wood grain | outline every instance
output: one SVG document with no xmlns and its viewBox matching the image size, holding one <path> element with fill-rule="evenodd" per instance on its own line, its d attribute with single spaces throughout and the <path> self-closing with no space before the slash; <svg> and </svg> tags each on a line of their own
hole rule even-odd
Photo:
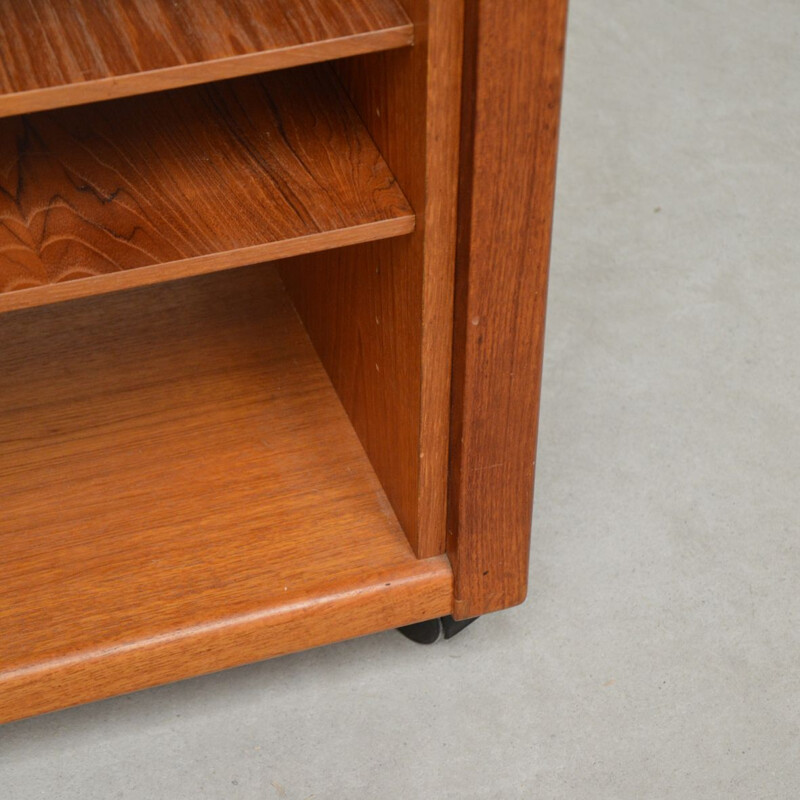
<svg viewBox="0 0 800 800">
<path fill-rule="evenodd" d="M 327 67 L 304 68 L 75 109 L 67 109 L 0 121 L 0 293 L 0 311 L 214 270 L 408 232 L 414 227 L 413 213 L 343 90 Z"/>
<path fill-rule="evenodd" d="M 444 551 L 446 502 L 449 397 L 463 4 L 411 1 L 404 4 L 417 32 L 415 48 L 371 55 L 338 63 L 337 69 L 359 113 L 416 211 L 418 226 L 414 235 L 292 262 L 282 273 L 300 313 L 417 555 L 424 558 Z"/>
<path fill-rule="evenodd" d="M 0 483 L 4 489 L 0 526 L 0 722 L 448 613 L 452 600 L 451 574 L 446 557 L 417 562 L 319 361 L 273 269 L 260 266 L 0 316 Z"/>
<path fill-rule="evenodd" d="M 268 71 L 412 44 L 413 27 L 396 0 L 272 0 L 263 3 L 252 0 L 206 0 L 192 3 L 185 0 L 48 0 L 0 0 L 0 117 L 145 93 Z"/>
<path fill-rule="evenodd" d="M 464 84 L 453 372 L 453 393 L 448 534 L 448 552 L 454 569 L 455 617 L 466 618 L 514 605 L 526 597 L 531 514 L 546 293 L 552 216 L 566 12 L 566 0 L 529 0 L 523 4 L 506 0 L 485 0 L 466 4 Z"/>
</svg>

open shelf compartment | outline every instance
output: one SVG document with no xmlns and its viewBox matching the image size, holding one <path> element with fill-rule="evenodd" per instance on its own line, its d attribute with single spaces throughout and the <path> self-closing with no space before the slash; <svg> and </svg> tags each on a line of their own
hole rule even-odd
<svg viewBox="0 0 800 800">
<path fill-rule="evenodd" d="M 413 26 L 397 0 L 269 0 L 205 0 L 201 3 L 177 0 L 0 0 L 0 117 L 175 88 L 409 45 L 413 39 Z"/>
<path fill-rule="evenodd" d="M 348 98 L 327 64 L 96 104 L 0 120 L 0 311 L 52 302 L 409 233 L 414 227 L 414 214 Z"/>
<path fill-rule="evenodd" d="M 272 266 L 260 265 L 99 297 L 0 315 L 0 483 L 4 489 L 0 531 L 0 722 L 449 613 L 452 601 L 451 572 L 446 557 L 416 560 L 338 399 Z"/>
</svg>

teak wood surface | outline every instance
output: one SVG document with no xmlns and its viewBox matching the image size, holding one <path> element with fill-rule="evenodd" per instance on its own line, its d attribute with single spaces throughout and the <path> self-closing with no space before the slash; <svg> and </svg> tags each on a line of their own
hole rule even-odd
<svg viewBox="0 0 800 800">
<path fill-rule="evenodd" d="M 412 236 L 341 250 L 290 262 L 281 273 L 417 556 L 428 557 L 445 551 L 445 532 L 450 374 L 463 3 L 407 0 L 404 5 L 416 28 L 415 47 L 374 54 L 342 62 L 336 66 L 350 97 L 417 214 L 417 229 Z"/>
<path fill-rule="evenodd" d="M 452 578 L 447 559 L 416 560 L 338 399 L 272 267 L 259 266 L 0 316 L 0 483 L 3 492 L 0 539 L 0 722 L 451 612 Z"/>
<path fill-rule="evenodd" d="M 415 223 L 412 211 L 350 102 L 328 67 L 310 67 L 94 105 L 0 120 L 0 311 L 215 270 L 409 232 Z"/>
<path fill-rule="evenodd" d="M 217 79 L 216 67 L 264 71 L 308 58 L 332 58 L 368 40 L 372 50 L 410 42 L 415 45 L 315 67 L 0 120 L 0 310 L 0 404 L 0 722 L 449 613 L 461 619 L 512 606 L 525 597 L 566 0 L 405 1 L 401 3 L 323 0 L 252 4 L 233 0 L 191 6 L 213 16 L 223 6 L 242 10 L 217 25 L 221 32 L 278 13 L 268 26 L 276 43 L 285 22 L 303 42 L 269 47 L 250 38 L 239 53 L 207 62 L 177 45 L 173 67 L 142 69 L 144 54 L 125 52 L 138 66 L 63 87 L 68 63 L 52 85 L 13 90 L 5 114 L 23 97 L 56 105 L 82 102 L 69 86 L 125 93 L 155 91 L 157 74 L 180 83 Z M 188 7 L 151 0 L 82 2 L 79 7 L 113 15 L 147 8 L 175 14 Z M 55 3 L 0 1 L 20 14 L 46 10 L 51 29 L 74 38 L 70 24 L 58 25 Z M 279 268 L 288 293 L 269 264 L 200 274 L 291 255 Z M 339 36 L 329 14 L 347 17 L 348 33 Z M 80 297 L 158 281 L 151 286 L 99 297 Z M 46 26 L 15 43 L 19 56 Z M 0 19 L 0 41 L 19 22 Z M 26 80 L 42 79 L 20 61 Z"/>
<path fill-rule="evenodd" d="M 485 0 L 466 4 L 465 45 L 453 371 L 453 394 L 448 532 L 448 553 L 454 568 L 455 617 L 468 618 L 521 603 L 526 595 L 548 267 L 552 218 L 567 0 Z"/>
<path fill-rule="evenodd" d="M 396 0 L 271 0 L 262 3 L 251 0 L 76 0 L 61 2 L 32 0 L 0 0 L 0 117 L 174 88 L 408 45 L 413 42 L 413 27 Z"/>
</svg>

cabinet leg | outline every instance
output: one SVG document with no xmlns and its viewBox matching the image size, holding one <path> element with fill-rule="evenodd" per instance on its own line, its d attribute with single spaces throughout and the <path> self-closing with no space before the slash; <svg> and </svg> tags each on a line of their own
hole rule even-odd
<svg viewBox="0 0 800 800">
<path fill-rule="evenodd" d="M 453 637 L 477 619 L 477 617 L 461 620 L 456 620 L 450 615 L 444 617 L 432 619 L 398 628 L 399 632 L 411 640 L 420 644 L 433 644 L 441 638 L 448 639 Z"/>
</svg>

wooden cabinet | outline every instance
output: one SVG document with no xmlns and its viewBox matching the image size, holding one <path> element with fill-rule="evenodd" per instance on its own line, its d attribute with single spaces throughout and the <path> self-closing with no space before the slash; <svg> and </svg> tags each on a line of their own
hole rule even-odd
<svg viewBox="0 0 800 800">
<path fill-rule="evenodd" d="M 451 614 L 461 620 L 520 603 L 525 593 L 565 14 L 564 0 L 225 2 L 0 0 L 0 575 L 0 720 L 10 720 L 347 638 Z"/>
</svg>

